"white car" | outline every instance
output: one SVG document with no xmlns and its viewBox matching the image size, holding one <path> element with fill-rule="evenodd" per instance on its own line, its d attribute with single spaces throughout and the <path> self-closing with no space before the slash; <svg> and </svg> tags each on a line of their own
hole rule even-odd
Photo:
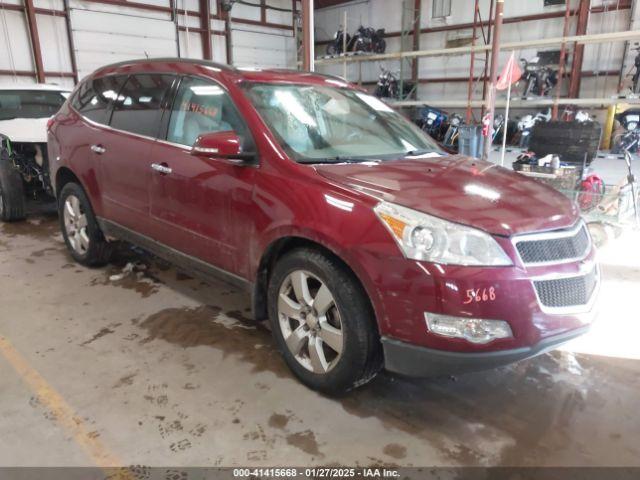
<svg viewBox="0 0 640 480">
<path fill-rule="evenodd" d="M 69 89 L 54 85 L 36 84 L 25 85 L 7 84 L 0 86 L 0 221 L 11 221 L 22 220 L 25 216 L 25 198 L 52 199 L 54 194 L 50 183 L 46 143 L 47 141 L 46 123 L 60 108 L 70 93 Z"/>
</svg>

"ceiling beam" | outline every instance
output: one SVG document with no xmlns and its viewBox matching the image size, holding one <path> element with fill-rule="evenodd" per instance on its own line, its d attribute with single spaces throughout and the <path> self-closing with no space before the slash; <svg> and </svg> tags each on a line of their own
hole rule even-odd
<svg viewBox="0 0 640 480">
<path fill-rule="evenodd" d="M 335 6 L 347 3 L 353 0 L 316 0 L 315 3 L 315 9 L 319 9 L 324 8 Z"/>
</svg>

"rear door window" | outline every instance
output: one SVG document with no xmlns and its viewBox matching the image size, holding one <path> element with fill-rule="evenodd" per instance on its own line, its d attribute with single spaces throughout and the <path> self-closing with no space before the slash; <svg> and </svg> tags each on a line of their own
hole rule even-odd
<svg viewBox="0 0 640 480">
<path fill-rule="evenodd" d="M 173 75 L 163 74 L 139 74 L 130 76 L 121 91 L 114 103 L 110 126 L 115 129 L 155 138 L 157 134 L 162 113 L 163 100 L 169 91 L 175 78 Z"/>
<path fill-rule="evenodd" d="M 71 103 L 74 108 L 79 111 L 82 115 L 95 122 L 103 124 L 108 124 L 108 112 L 112 101 L 115 100 L 127 77 L 126 75 L 110 75 L 109 76 L 86 80 L 79 88 Z"/>
</svg>

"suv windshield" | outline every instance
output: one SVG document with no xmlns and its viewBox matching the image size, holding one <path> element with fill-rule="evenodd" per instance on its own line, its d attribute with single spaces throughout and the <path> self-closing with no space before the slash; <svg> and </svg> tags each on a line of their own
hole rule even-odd
<svg viewBox="0 0 640 480">
<path fill-rule="evenodd" d="M 435 142 L 414 125 L 377 98 L 362 92 L 349 89 L 315 85 L 248 83 L 245 87 L 248 97 L 285 150 L 298 162 L 303 163 L 379 160 L 441 152 Z"/>
<path fill-rule="evenodd" d="M 66 98 L 65 93 L 58 91 L 41 91 L 19 90 L 0 90 L 0 120 L 7 120 L 17 118 L 45 118 L 54 116 L 63 104 Z"/>
</svg>

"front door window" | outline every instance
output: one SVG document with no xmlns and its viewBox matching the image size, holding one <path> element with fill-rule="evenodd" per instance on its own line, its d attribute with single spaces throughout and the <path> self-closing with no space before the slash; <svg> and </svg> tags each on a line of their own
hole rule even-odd
<svg viewBox="0 0 640 480">
<path fill-rule="evenodd" d="M 168 128 L 167 141 L 191 147 L 199 136 L 206 133 L 228 131 L 235 131 L 243 141 L 243 148 L 246 152 L 251 149 L 251 137 L 245 124 L 226 91 L 216 83 L 202 79 L 190 77 L 185 77 L 181 83 L 174 101 Z"/>
</svg>

